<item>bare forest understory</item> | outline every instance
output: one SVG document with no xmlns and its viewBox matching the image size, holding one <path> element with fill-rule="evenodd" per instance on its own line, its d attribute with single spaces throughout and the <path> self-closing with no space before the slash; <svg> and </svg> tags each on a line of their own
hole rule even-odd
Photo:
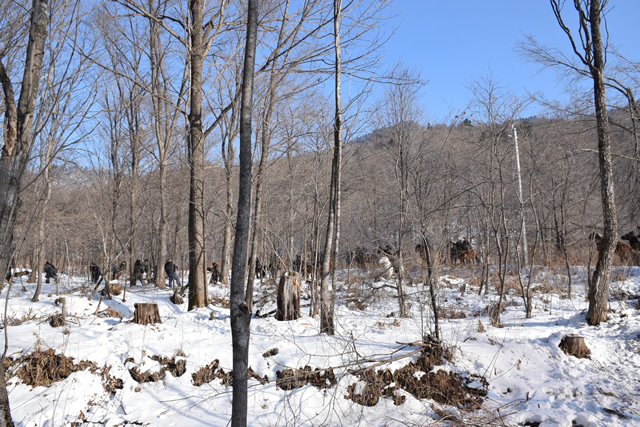
<svg viewBox="0 0 640 427">
<path fill-rule="evenodd" d="M 309 317 L 310 281 L 302 280 L 301 317 L 292 321 L 276 321 L 276 281 L 267 276 L 255 282 L 256 296 L 251 331 L 249 382 L 249 425 L 341 425 L 360 422 L 375 425 L 481 424 L 486 425 L 626 425 L 640 421 L 634 373 L 640 366 L 640 267 L 616 267 L 612 281 L 609 320 L 597 329 L 585 324 L 585 267 L 571 267 L 573 287 L 569 296 L 567 272 L 562 266 L 536 266 L 522 271 L 520 281 L 512 264 L 505 278 L 505 295 L 498 321 L 494 312 L 500 289 L 497 268 L 491 267 L 489 292 L 479 290 L 481 265 L 441 266 L 436 286 L 441 339 L 434 338 L 434 320 L 423 270 L 418 259 L 415 265 L 407 268 L 405 283 L 409 317 L 399 317 L 395 276 L 384 280 L 381 268 L 340 270 L 338 276 L 335 337 L 318 333 L 318 317 Z M 30 302 L 32 285 L 27 284 L 28 275 L 12 279 L 8 316 L 9 349 L 6 372 L 14 418 L 19 425 L 39 425 L 47 420 L 59 425 L 156 425 L 169 422 L 184 425 L 227 425 L 232 387 L 228 287 L 219 283 L 208 286 L 212 306 L 187 312 L 186 303 L 176 305 L 169 301 L 174 291 L 147 284 L 129 288 L 126 303 L 121 294 L 110 299 L 93 290 L 87 278 L 61 273 L 57 282 L 46 285 L 40 302 Z M 142 304 L 159 306 L 160 322 L 145 325 L 135 322 L 134 313 Z M 531 275 L 532 317 L 526 318 L 521 283 Z M 64 312 L 64 322 L 55 325 L 50 321 Z M 582 346 L 567 346 L 567 341 L 581 341 Z"/>
<path fill-rule="evenodd" d="M 384 43 L 395 32 L 385 26 L 395 8 L 390 0 L 351 2 L 257 0 L 204 2 L 14 0 L 0 3 L 1 152 L 0 157 L 0 272 L 3 276 L 4 376 L 0 376 L 0 425 L 145 426 L 343 425 L 364 426 L 483 425 L 569 426 L 640 425 L 637 373 L 640 368 L 640 146 L 637 65 L 609 41 L 608 1 L 548 2 L 565 46 L 543 46 L 533 35 L 517 45 L 520 55 L 564 77 L 566 102 L 529 88 L 523 98 L 489 74 L 469 83 L 466 106 L 435 123 L 428 120 L 424 77 L 403 63 L 385 64 Z"/>
</svg>

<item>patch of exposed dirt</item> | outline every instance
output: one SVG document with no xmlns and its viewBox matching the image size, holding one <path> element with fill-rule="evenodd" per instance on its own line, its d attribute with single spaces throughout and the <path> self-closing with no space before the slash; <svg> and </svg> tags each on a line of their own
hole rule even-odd
<svg viewBox="0 0 640 427">
<path fill-rule="evenodd" d="M 292 390 L 303 386 L 309 384 L 321 389 L 330 388 L 336 385 L 337 383 L 333 369 L 331 368 L 324 370 L 316 369 L 312 371 L 312 369 L 309 365 L 298 369 L 292 369 L 288 368 L 281 371 L 276 371 L 276 386 L 284 390 Z"/>
<path fill-rule="evenodd" d="M 402 404 L 406 398 L 398 391 L 402 390 L 411 394 L 417 399 L 431 399 L 442 404 L 452 405 L 462 409 L 473 411 L 479 409 L 487 392 L 488 383 L 483 377 L 475 376 L 465 378 L 456 373 L 443 371 L 430 372 L 433 367 L 441 363 L 442 350 L 438 348 L 431 351 L 426 351 L 416 360 L 393 372 L 388 370 L 375 371 L 371 369 L 352 372 L 359 378 L 360 382 L 352 384 L 347 388 L 346 398 L 364 406 L 375 406 L 381 397 L 391 397 L 396 405 Z M 482 386 L 479 388 L 473 388 L 468 385 L 476 381 Z"/>
<path fill-rule="evenodd" d="M 152 372 L 146 371 L 141 373 L 137 367 L 133 367 L 129 369 L 132 378 L 139 383 L 152 382 L 157 382 L 164 379 L 166 375 L 166 372 L 170 372 L 174 377 L 179 377 L 186 372 L 186 360 L 182 359 L 176 361 L 176 357 L 169 358 L 155 355 L 150 357 L 153 360 L 158 362 L 162 366 L 159 371 Z M 124 362 L 134 362 L 133 358 L 129 358 Z"/>
<path fill-rule="evenodd" d="M 233 386 L 233 370 L 226 372 L 223 369 L 219 367 L 219 360 L 216 359 L 208 365 L 202 368 L 193 374 L 192 375 L 192 381 L 194 385 L 198 386 L 209 383 L 215 379 L 220 379 L 223 386 Z M 265 384 L 269 381 L 267 375 L 260 377 L 250 366 L 248 369 L 248 379 L 255 379 L 261 383 L 259 384 Z"/>
</svg>

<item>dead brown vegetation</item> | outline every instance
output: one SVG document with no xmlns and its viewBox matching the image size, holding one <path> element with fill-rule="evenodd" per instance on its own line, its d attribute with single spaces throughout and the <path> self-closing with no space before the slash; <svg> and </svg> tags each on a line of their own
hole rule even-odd
<svg viewBox="0 0 640 427">
<path fill-rule="evenodd" d="M 464 312 L 460 311 L 456 311 L 455 309 L 451 308 L 448 309 L 441 307 L 439 311 L 439 317 L 443 319 L 461 319 L 466 318 L 466 316 Z"/>
<path fill-rule="evenodd" d="M 46 387 L 55 382 L 61 381 L 66 378 L 74 372 L 81 371 L 93 366 L 93 362 L 82 361 L 77 364 L 73 362 L 73 358 L 66 357 L 62 354 L 55 354 L 55 349 L 47 349 L 45 350 L 37 350 L 12 362 L 10 365 L 19 366 L 14 375 L 28 385 L 35 387 L 43 386 Z"/>
<path fill-rule="evenodd" d="M 311 367 L 307 365 L 306 367 L 294 369 L 289 368 L 276 372 L 276 386 L 283 390 L 293 390 L 309 384 L 321 389 L 330 388 L 336 385 L 337 383 L 334 372 L 332 368 L 322 370 L 316 368 L 313 372 Z"/>
<path fill-rule="evenodd" d="M 230 306 L 229 300 L 226 298 L 215 296 L 211 297 L 210 298 L 210 303 L 213 305 L 223 308 L 229 308 Z"/>
<path fill-rule="evenodd" d="M 472 376 L 465 378 L 456 373 L 444 371 L 430 372 L 434 366 L 441 364 L 442 352 L 441 348 L 434 348 L 429 351 L 424 351 L 418 359 L 393 372 L 389 370 L 375 371 L 370 369 L 353 372 L 365 385 L 358 390 L 358 383 L 354 383 L 347 388 L 346 398 L 364 406 L 375 406 L 381 397 L 391 397 L 396 405 L 402 404 L 406 398 L 398 391 L 403 390 L 411 394 L 417 399 L 431 399 L 442 404 L 452 405 L 462 409 L 472 411 L 480 408 L 487 393 L 488 384 L 484 378 L 479 376 Z M 473 382 L 478 382 L 481 386 L 480 388 L 468 386 Z"/>
<path fill-rule="evenodd" d="M 176 356 L 169 358 L 155 355 L 150 357 L 153 360 L 158 362 L 162 366 L 160 370 L 154 372 L 148 371 L 142 372 L 135 366 L 129 369 L 130 374 L 133 379 L 139 383 L 152 382 L 157 382 L 165 378 L 166 372 L 170 372 L 175 377 L 180 377 L 186 372 L 186 359 L 181 359 L 176 362 Z M 133 358 L 129 358 L 124 362 L 134 362 Z"/>
<path fill-rule="evenodd" d="M 109 375 L 111 365 L 100 369 L 93 362 L 83 361 L 75 364 L 73 358 L 69 358 L 62 354 L 56 354 L 54 349 L 47 349 L 45 350 L 37 350 L 30 354 L 21 357 L 17 359 L 7 359 L 7 377 L 16 377 L 21 380 L 24 384 L 34 387 L 47 387 L 56 382 L 61 381 L 69 377 L 72 373 L 89 369 L 93 373 L 100 375 L 103 381 L 103 386 L 108 392 L 113 392 L 117 389 L 123 389 L 123 380 Z"/>
<path fill-rule="evenodd" d="M 219 360 L 216 359 L 208 365 L 200 369 L 196 372 L 192 374 L 192 383 L 196 386 L 200 386 L 209 383 L 215 379 L 220 379 L 223 386 L 233 386 L 233 381 L 232 377 L 233 373 L 232 369 L 226 372 L 221 368 L 219 366 Z M 256 379 L 261 384 L 265 384 L 269 381 L 267 376 L 260 377 L 250 366 L 248 369 L 248 378 Z"/>
</svg>

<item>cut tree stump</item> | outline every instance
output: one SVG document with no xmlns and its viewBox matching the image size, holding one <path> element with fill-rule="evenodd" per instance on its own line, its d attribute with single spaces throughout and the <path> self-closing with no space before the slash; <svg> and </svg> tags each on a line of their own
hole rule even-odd
<svg viewBox="0 0 640 427">
<path fill-rule="evenodd" d="M 134 314 L 134 323 L 143 325 L 150 324 L 162 323 L 159 312 L 158 303 L 135 303 L 134 306 L 135 307 Z"/>
<path fill-rule="evenodd" d="M 300 275 L 296 272 L 285 272 L 281 277 L 277 289 L 277 308 L 275 318 L 280 321 L 286 321 L 298 319 L 301 315 L 300 306 Z"/>
<path fill-rule="evenodd" d="M 584 341 L 584 337 L 577 335 L 571 334 L 565 336 L 560 342 L 559 346 L 566 354 L 571 355 L 577 358 L 590 358 L 590 349 L 586 345 Z"/>
</svg>

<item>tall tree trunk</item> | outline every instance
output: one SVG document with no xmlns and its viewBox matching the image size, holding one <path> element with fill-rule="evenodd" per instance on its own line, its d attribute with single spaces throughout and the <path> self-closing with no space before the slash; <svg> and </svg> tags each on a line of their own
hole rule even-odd
<svg viewBox="0 0 640 427">
<path fill-rule="evenodd" d="M 331 171 L 330 202 L 327 227 L 323 257 L 320 291 L 321 321 L 321 326 L 320 331 L 329 335 L 335 335 L 335 330 L 333 314 L 333 310 L 330 305 L 329 292 L 329 274 L 335 228 L 336 214 L 336 205 L 338 186 L 337 180 L 340 176 L 338 170 L 341 166 L 338 162 L 340 159 L 341 137 L 342 118 L 341 111 L 341 98 L 340 94 L 341 86 L 341 59 L 339 31 L 339 27 L 341 16 L 341 0 L 334 0 L 334 13 L 333 17 L 334 31 L 335 69 L 335 106 L 334 139 L 334 152 Z"/>
<path fill-rule="evenodd" d="M 340 16 L 336 16 L 334 11 L 335 51 L 335 62 L 336 60 L 335 70 L 336 76 L 335 89 L 336 94 L 335 105 L 334 151 L 335 167 L 333 171 L 334 175 L 333 179 L 335 188 L 333 206 L 335 218 L 334 223 L 334 239 L 332 255 L 333 260 L 332 267 L 332 290 L 329 317 L 331 322 L 334 322 L 335 307 L 337 295 L 337 279 L 336 274 L 339 250 L 341 217 L 341 198 L 342 144 L 342 112 L 340 92 L 341 88 L 341 49 L 339 31 L 339 22 Z M 342 0 L 334 0 L 334 10 L 337 8 L 339 14 L 341 7 Z"/>
<path fill-rule="evenodd" d="M 138 113 L 140 109 L 137 92 L 133 88 L 130 93 L 129 105 L 127 109 L 128 113 L 130 147 L 131 153 L 130 201 L 129 242 L 129 268 L 130 286 L 136 286 L 136 278 L 134 272 L 136 252 L 136 223 L 137 221 L 136 212 L 138 184 L 138 172 L 140 152 L 140 124 L 138 118 Z M 127 287 L 125 282 L 123 301 L 124 302 L 126 298 Z"/>
<path fill-rule="evenodd" d="M 41 209 L 38 227 L 38 246 L 37 253 L 38 255 L 36 271 L 32 272 L 33 276 L 37 270 L 39 272 L 43 271 L 44 258 L 43 254 L 46 237 L 45 229 L 46 213 L 48 203 L 51 197 L 52 191 L 51 166 L 51 162 L 50 158 L 52 146 L 49 143 L 46 148 L 44 159 L 45 165 L 43 173 L 43 178 L 45 182 L 45 186 L 42 201 L 42 209 Z M 42 279 L 41 274 L 38 274 L 36 288 L 33 296 L 31 300 L 33 302 L 39 301 L 39 298 L 42 287 Z"/>
<path fill-rule="evenodd" d="M 19 190 L 31 147 L 31 137 L 33 118 L 39 88 L 44 48 L 49 20 L 49 2 L 45 0 L 33 0 L 30 29 L 20 95 L 16 109 L 12 86 L 3 64 L 0 59 L 0 77 L 5 97 L 5 113 L 4 144 L 0 158 L 0 239 L 2 243 L 0 250 L 0 271 L 4 277 L 9 266 L 17 211 L 19 204 Z M 13 426 L 10 409 L 5 376 L 0 374 L 0 421 L 9 426 Z M 0 363 L 0 372 L 4 373 L 4 361 L 8 345 L 5 333 L 5 348 Z"/>
<path fill-rule="evenodd" d="M 232 241 L 232 232 L 233 224 L 232 220 L 233 214 L 233 208 L 232 204 L 233 200 L 233 190 L 232 186 L 233 176 L 233 166 L 235 153 L 233 147 L 233 140 L 229 137 L 226 156 L 224 157 L 225 167 L 226 202 L 225 208 L 224 223 L 223 245 L 221 257 L 221 277 L 220 282 L 224 284 L 228 284 L 228 275 L 230 260 L 230 256 Z"/>
<path fill-rule="evenodd" d="M 203 31 L 203 9 L 204 5 L 202 0 L 191 0 L 190 9 L 192 21 L 191 29 L 190 64 L 191 68 L 190 109 L 188 119 L 190 131 L 189 135 L 188 152 L 190 172 L 190 184 L 188 216 L 189 254 L 189 296 L 188 310 L 204 307 L 206 303 L 204 269 L 204 146 L 204 137 L 202 117 L 202 75 L 204 54 Z"/>
<path fill-rule="evenodd" d="M 233 176 L 235 153 L 233 142 L 238 135 L 237 112 L 237 108 L 233 108 L 230 117 L 222 138 L 221 153 L 223 159 L 225 171 L 226 205 L 225 203 L 224 220 L 223 245 L 220 264 L 221 276 L 220 283 L 227 284 L 229 280 L 228 274 L 229 274 L 231 259 L 231 250 L 233 239 L 232 233 L 233 227 Z"/>
<path fill-rule="evenodd" d="M 168 227 L 167 196 L 166 192 L 168 155 L 177 123 L 182 99 L 187 87 L 186 83 L 188 79 L 188 70 L 185 66 L 181 85 L 176 97 L 177 102 L 175 108 L 168 101 L 169 97 L 168 82 L 165 75 L 163 60 L 164 54 L 160 45 L 159 25 L 156 20 L 149 18 L 149 59 L 150 65 L 154 131 L 158 150 L 158 173 L 160 204 L 160 212 L 156 231 L 158 238 L 154 256 L 155 260 L 154 269 L 155 283 L 157 287 L 164 288 L 165 282 L 165 272 L 163 266 L 165 261 L 168 257 Z M 163 14 L 167 4 L 161 0 L 158 4 L 158 10 L 151 11 L 155 16 Z"/>
<path fill-rule="evenodd" d="M 255 271 L 257 251 L 257 241 L 261 228 L 262 200 L 263 184 L 271 137 L 270 130 L 270 124 L 277 96 L 276 92 L 277 86 L 277 60 L 272 60 L 271 69 L 269 80 L 269 91 L 267 95 L 266 108 L 263 119 L 261 139 L 261 155 L 256 178 L 255 200 L 253 218 L 253 232 L 251 235 L 251 251 L 249 259 L 249 273 L 247 277 L 246 302 L 248 308 L 250 312 L 252 311 L 253 299 L 253 286 L 255 277 L 253 273 Z M 284 35 L 285 27 L 287 22 L 289 1 L 287 0 L 284 7 L 284 11 L 276 47 L 273 53 L 274 58 L 278 56 Z M 263 263 L 267 261 L 263 259 Z"/>
<path fill-rule="evenodd" d="M 607 306 L 609 291 L 609 283 L 614 253 L 618 237 L 617 232 L 617 220 L 614 193 L 613 175 L 610 136 L 603 75 L 605 64 L 600 26 L 601 22 L 602 4 L 600 0 L 591 0 L 589 15 L 593 54 L 593 65 L 590 69 L 594 85 L 594 95 L 598 144 L 601 192 L 604 226 L 602 244 L 589 293 L 589 304 L 587 316 L 588 325 L 597 325 L 607 320 Z"/>
<path fill-rule="evenodd" d="M 165 272 L 163 266 L 165 261 L 168 257 L 168 248 L 167 250 L 168 234 L 167 207 L 166 192 L 166 157 L 163 162 L 161 158 L 159 169 L 160 212 L 158 227 L 158 246 L 156 250 L 154 270 L 155 280 L 156 287 L 163 288 L 165 287 Z"/>
<path fill-rule="evenodd" d="M 247 244 L 250 216 L 252 168 L 251 132 L 255 57 L 257 38 L 258 0 L 248 0 L 247 32 L 242 83 L 242 95 L 240 117 L 240 169 L 237 220 L 233 259 L 230 302 L 233 349 L 233 378 L 232 427 L 247 426 L 247 388 L 248 360 L 251 314 L 245 303 L 244 281 L 245 275 L 244 268 L 247 250 Z"/>
</svg>

